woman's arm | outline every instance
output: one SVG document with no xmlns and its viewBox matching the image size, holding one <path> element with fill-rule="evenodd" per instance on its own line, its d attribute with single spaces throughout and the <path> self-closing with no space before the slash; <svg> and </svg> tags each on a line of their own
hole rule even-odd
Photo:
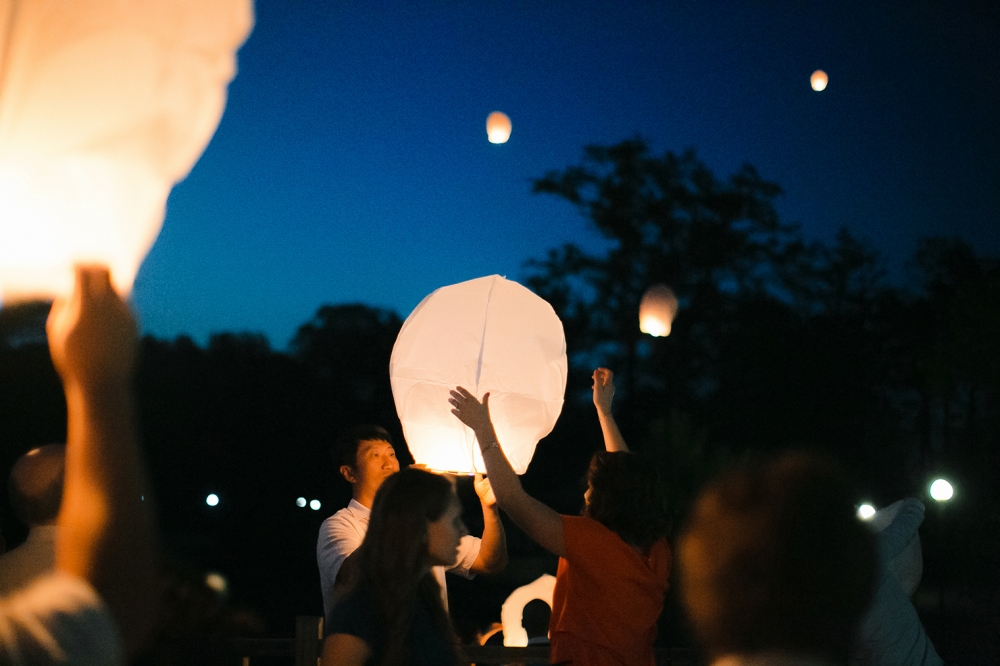
<svg viewBox="0 0 1000 666">
<path fill-rule="evenodd" d="M 371 655 L 371 650 L 367 643 L 359 637 L 348 634 L 333 634 L 324 639 L 321 660 L 321 666 L 364 666 Z"/>
<path fill-rule="evenodd" d="M 565 548 L 561 515 L 530 496 L 524 491 L 518 478 L 499 445 L 489 413 L 489 393 L 485 394 L 482 403 L 466 389 L 459 387 L 452 392 L 449 401 L 453 407 L 452 413 L 474 431 L 480 446 L 491 484 L 498 504 L 522 530 L 543 547 L 561 558 L 565 553 Z"/>
<path fill-rule="evenodd" d="M 478 574 L 493 574 L 501 572 L 506 568 L 508 561 L 505 532 L 500 518 L 496 500 L 489 480 L 477 474 L 474 480 L 474 487 L 481 503 L 484 520 L 484 529 L 482 534 L 480 552 L 472 566 L 471 571 Z"/>
<path fill-rule="evenodd" d="M 597 368 L 593 374 L 593 400 L 598 414 L 607 451 L 612 452 L 620 451 L 625 452 L 629 450 L 621 434 L 612 414 L 612 403 L 615 391 L 613 380 L 613 372 L 606 368 Z"/>
</svg>

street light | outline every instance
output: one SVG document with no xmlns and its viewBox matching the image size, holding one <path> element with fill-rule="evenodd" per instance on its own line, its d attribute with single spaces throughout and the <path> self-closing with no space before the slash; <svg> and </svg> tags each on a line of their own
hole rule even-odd
<svg viewBox="0 0 1000 666">
<path fill-rule="evenodd" d="M 954 494 L 954 489 L 951 483 L 941 477 L 932 482 L 929 489 L 930 494 L 933 499 L 939 502 L 945 502 L 951 500 Z"/>
</svg>

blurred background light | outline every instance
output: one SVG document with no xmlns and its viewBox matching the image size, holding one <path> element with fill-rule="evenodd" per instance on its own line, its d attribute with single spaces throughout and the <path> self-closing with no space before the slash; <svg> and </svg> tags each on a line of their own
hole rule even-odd
<svg viewBox="0 0 1000 666">
<path fill-rule="evenodd" d="M 933 499 L 939 502 L 943 502 L 952 499 L 954 492 L 953 486 L 946 479 L 936 479 L 930 486 L 930 494 Z"/>
<path fill-rule="evenodd" d="M 876 512 L 875 508 L 871 504 L 865 503 L 859 506 L 857 512 L 858 518 L 864 521 L 870 521 L 874 516 Z"/>
</svg>

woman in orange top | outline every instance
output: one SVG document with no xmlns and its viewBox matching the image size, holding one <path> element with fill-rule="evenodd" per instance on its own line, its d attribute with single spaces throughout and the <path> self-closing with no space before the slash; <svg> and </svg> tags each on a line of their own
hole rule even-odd
<svg viewBox="0 0 1000 666">
<path fill-rule="evenodd" d="M 607 451 L 595 453 L 590 465 L 583 516 L 563 516 L 526 494 L 497 441 L 489 413 L 489 394 L 484 394 L 482 403 L 462 386 L 451 392 L 452 412 L 476 434 L 497 501 L 519 527 L 543 547 L 560 557 L 550 625 L 551 663 L 621 666 L 650 666 L 655 663 L 652 648 L 671 570 L 671 553 L 665 537 L 669 526 L 662 487 L 651 467 L 630 453 L 610 412 L 615 388 L 611 371 L 600 367 L 594 373 L 594 401 L 601 423 Z"/>
</svg>

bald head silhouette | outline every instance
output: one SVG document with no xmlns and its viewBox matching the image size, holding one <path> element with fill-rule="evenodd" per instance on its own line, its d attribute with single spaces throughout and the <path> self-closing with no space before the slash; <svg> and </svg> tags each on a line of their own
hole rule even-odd
<svg viewBox="0 0 1000 666">
<path fill-rule="evenodd" d="M 65 461 L 65 445 L 54 444 L 34 448 L 19 458 L 11 470 L 8 486 L 11 503 L 15 514 L 19 519 L 30 527 L 55 524 L 59 511 L 62 498 Z"/>
</svg>

